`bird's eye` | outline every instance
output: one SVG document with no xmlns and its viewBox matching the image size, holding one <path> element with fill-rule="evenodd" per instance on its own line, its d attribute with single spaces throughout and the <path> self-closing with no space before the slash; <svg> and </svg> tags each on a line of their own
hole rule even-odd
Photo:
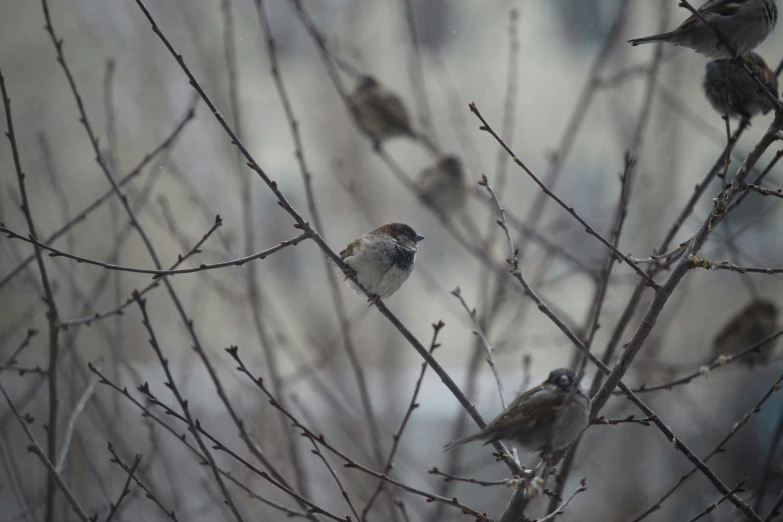
<svg viewBox="0 0 783 522">
<path fill-rule="evenodd" d="M 571 385 L 571 381 L 570 377 L 566 375 L 562 375 L 559 379 L 559 385 L 563 388 L 567 388 Z"/>
</svg>

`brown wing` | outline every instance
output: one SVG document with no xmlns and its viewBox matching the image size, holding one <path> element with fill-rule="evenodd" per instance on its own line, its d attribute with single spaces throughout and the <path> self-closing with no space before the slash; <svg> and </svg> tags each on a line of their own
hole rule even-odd
<svg viewBox="0 0 783 522">
<path fill-rule="evenodd" d="M 348 245 L 339 253 L 339 257 L 343 260 L 353 255 L 355 250 L 360 244 L 360 239 L 356 239 Z"/>
<path fill-rule="evenodd" d="M 408 133 L 411 133 L 409 116 L 405 108 L 401 99 L 393 93 L 380 93 L 376 96 L 372 96 L 368 101 L 368 105 L 374 109 L 386 122 L 391 127 L 401 129 Z"/>
<path fill-rule="evenodd" d="M 739 8 L 738 4 L 730 0 L 711 0 L 696 10 L 703 15 L 708 12 L 715 15 L 727 17 L 735 14 Z M 678 27 L 676 31 L 679 31 L 696 23 L 702 23 L 695 15 L 691 15 Z"/>
<path fill-rule="evenodd" d="M 532 429 L 538 424 L 550 421 L 555 417 L 563 404 L 567 394 L 560 394 L 542 393 L 541 388 L 536 387 L 520 395 L 497 417 L 482 431 L 495 434 L 492 440 L 511 438 L 515 433 Z"/>
</svg>

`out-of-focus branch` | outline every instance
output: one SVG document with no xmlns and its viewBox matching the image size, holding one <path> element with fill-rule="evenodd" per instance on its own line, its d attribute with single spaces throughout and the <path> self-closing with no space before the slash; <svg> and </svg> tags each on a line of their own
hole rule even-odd
<svg viewBox="0 0 783 522">
<path fill-rule="evenodd" d="M 183 116 L 169 135 L 154 149 L 143 158 L 129 173 L 117 180 L 117 186 L 123 187 L 140 174 L 147 165 L 162 152 L 171 148 L 187 124 L 195 118 L 195 107 L 198 101 L 197 95 L 190 103 Z M 114 195 L 114 189 L 110 188 L 86 207 L 76 214 L 73 218 L 44 240 L 43 243 L 50 244 L 66 234 L 76 225 L 85 220 L 95 210 Z M 26 258 L 0 280 L 0 289 L 28 265 L 35 257 L 35 253 Z"/>
<path fill-rule="evenodd" d="M 70 447 L 76 425 L 76 421 L 90 399 L 98 382 L 97 376 L 93 376 L 88 382 L 87 386 L 71 412 L 63 439 L 63 442 L 59 457 L 56 464 L 55 469 L 60 473 L 62 472 Z"/>
<path fill-rule="evenodd" d="M 420 405 L 416 402 L 427 367 L 426 361 L 422 366 L 419 377 L 415 385 L 413 394 L 410 402 L 399 428 L 393 437 L 393 444 L 390 452 L 383 469 L 383 474 L 386 475 L 392 470 L 394 460 L 402 434 L 413 412 Z M 384 482 L 381 480 L 362 511 L 362 515 L 358 520 L 364 520 L 374 504 L 378 496 L 383 490 Z M 445 325 L 441 320 L 437 323 L 433 324 L 433 336 L 430 345 L 429 353 L 431 354 L 441 345 L 437 343 L 437 338 L 440 331 Z"/>
<path fill-rule="evenodd" d="M 138 305 L 143 317 L 142 323 L 150 336 L 149 343 L 156 355 L 166 376 L 166 385 L 173 393 L 186 419 L 189 428 L 200 448 L 205 458 L 221 491 L 227 505 L 238 522 L 244 521 L 226 486 L 222 476 L 213 457 L 196 430 L 196 422 L 191 415 L 188 403 L 181 394 L 169 369 L 168 359 L 164 356 L 147 313 L 146 304 L 137 291 L 134 291 L 134 299 Z"/>
<path fill-rule="evenodd" d="M 102 312 L 97 312 L 85 317 L 60 321 L 60 326 L 64 328 L 85 324 L 89 326 L 92 322 L 101 320 L 114 315 L 123 315 L 123 310 L 135 302 L 131 295 L 120 305 L 110 310 Z M 222 224 L 222 220 L 218 214 L 213 225 L 192 248 L 183 255 L 178 255 L 177 261 L 170 266 L 170 270 L 174 269 L 187 259 L 192 256 L 201 252 L 201 247 L 206 241 Z M 160 282 L 156 280 L 151 283 L 138 292 L 142 297 L 151 290 L 159 286 Z"/>
<path fill-rule="evenodd" d="M 47 308 L 49 355 L 49 362 L 47 371 L 48 383 L 48 399 L 49 403 L 46 458 L 49 463 L 56 459 L 57 447 L 57 441 L 58 405 L 59 401 L 57 383 L 57 365 L 59 354 L 59 333 L 58 322 L 59 314 L 54 298 L 48 274 L 43 260 L 42 249 L 36 246 L 34 253 L 38 266 L 44 291 L 44 298 Z M 19 188 L 22 200 L 21 208 L 26 220 L 30 237 L 35 238 L 37 234 L 29 203 L 15 135 L 14 130 L 9 97 L 7 92 L 3 75 L 0 70 L 0 87 L 6 119 L 7 131 L 6 135 L 10 143 Z M 46 485 L 46 511 L 45 518 L 46 522 L 54 522 L 54 504 L 58 474 L 48 474 Z"/>
<path fill-rule="evenodd" d="M 462 295 L 459 286 L 452 293 L 460 302 L 468 314 L 472 321 L 474 326 L 474 333 L 478 338 L 486 354 L 486 359 L 495 378 L 501 402 L 502 409 L 505 410 L 506 406 L 506 401 L 504 388 L 496 367 L 493 354 L 493 349 L 490 345 L 478 321 L 475 309 L 471 309 L 467 304 Z M 513 249 L 513 240 L 511 244 Z"/>
<path fill-rule="evenodd" d="M 142 417 L 151 419 L 189 449 L 197 458 L 200 463 L 206 462 L 206 459 L 199 449 L 182 437 L 180 433 L 176 431 L 157 416 L 140 402 L 132 397 L 126 388 L 122 388 L 105 376 L 92 364 L 88 363 L 89 370 L 100 378 L 100 383 L 106 385 L 129 401 L 142 412 Z M 219 469 L 222 476 L 239 487 L 251 497 L 286 514 L 288 516 L 298 516 L 304 518 L 310 518 L 306 514 L 294 511 L 281 505 L 271 501 L 263 497 L 251 490 L 230 473 L 223 469 Z M 290 490 L 274 479 L 268 474 L 261 476 L 281 490 L 290 491 Z M 172 415 L 179 416 L 175 411 Z M 170 414 L 168 410 L 165 413 Z"/>
<path fill-rule="evenodd" d="M 783 381 L 783 374 L 781 374 L 773 383 L 769 389 L 755 405 L 742 418 L 732 426 L 730 430 L 721 440 L 712 451 L 705 456 L 702 462 L 707 462 L 714 456 L 725 451 L 725 446 L 732 437 L 756 414 L 760 412 L 764 404 L 773 394 L 779 390 Z M 665 500 L 669 498 L 688 478 L 695 474 L 698 469 L 695 467 L 680 477 L 671 488 L 668 489 L 666 493 L 640 515 L 631 522 L 639 522 L 655 511 L 659 509 Z M 736 495 L 728 491 L 722 493 L 727 496 L 731 500 Z M 760 517 L 754 513 L 755 517 L 747 515 L 749 519 L 761 521 Z"/>
<path fill-rule="evenodd" d="M 28 426 L 27 420 L 20 415 L 0 380 L 0 391 L 4 397 L 10 409 L 21 425 L 30 444 L 27 448 L 29 452 L 34 453 L 42 462 L 46 468 L 49 476 L 51 476 L 56 486 L 60 488 L 78 516 L 84 522 L 89 522 L 89 518 L 65 483 L 33 436 Z"/>
</svg>

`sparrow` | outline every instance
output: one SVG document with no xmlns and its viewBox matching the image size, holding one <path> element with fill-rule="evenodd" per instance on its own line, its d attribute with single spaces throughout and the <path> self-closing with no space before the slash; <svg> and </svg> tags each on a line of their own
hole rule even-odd
<svg viewBox="0 0 783 522">
<path fill-rule="evenodd" d="M 500 415 L 495 418 L 481 431 L 450 443 L 444 447 L 444 452 L 457 445 L 476 440 L 483 440 L 485 445 L 501 440 L 506 440 L 517 443 L 524 449 L 530 452 L 539 452 L 543 455 L 566 448 L 571 444 L 588 425 L 590 408 L 590 399 L 575 379 L 574 371 L 566 368 L 561 368 L 552 371 L 545 382 L 517 396 Z M 563 408 L 559 429 L 554 438 L 552 432 L 560 412 Z"/>
<path fill-rule="evenodd" d="M 370 300 L 370 305 L 375 304 L 379 299 L 389 297 L 396 292 L 412 273 L 418 243 L 424 239 L 409 226 L 401 223 L 390 223 L 381 226 L 363 235 L 352 242 L 338 254 L 350 270 L 346 273 L 346 282 L 358 296 L 362 293 L 349 277 L 355 276 L 360 285 L 366 289 L 373 296 Z"/>
<path fill-rule="evenodd" d="M 713 352 L 716 357 L 723 355 L 732 355 L 748 348 L 772 335 L 778 330 L 777 322 L 778 308 L 772 303 L 765 300 L 757 300 L 749 305 L 733 316 L 715 338 L 713 346 Z M 750 366 L 768 361 L 774 348 L 775 341 L 774 341 L 760 349 L 759 353 L 743 357 L 741 361 Z"/>
<path fill-rule="evenodd" d="M 420 197 L 424 202 L 432 207 L 440 214 L 446 216 L 463 208 L 467 198 L 467 190 L 462 163 L 456 156 L 448 155 L 442 157 L 437 164 L 425 169 L 420 173 L 417 185 Z"/>
<path fill-rule="evenodd" d="M 778 16 L 778 12 L 775 0 L 710 0 L 697 10 L 734 48 L 739 56 L 746 55 L 766 39 L 775 27 Z M 666 42 L 687 47 L 709 58 L 731 58 L 729 50 L 721 44 L 712 27 L 706 25 L 693 14 L 672 32 L 629 40 L 633 46 L 655 42 Z"/>
<path fill-rule="evenodd" d="M 355 90 L 348 97 L 349 102 L 353 109 L 354 115 L 361 129 L 371 138 L 376 149 L 380 148 L 380 144 L 384 139 L 402 136 L 416 137 L 412 128 L 409 115 L 400 97 L 380 85 L 374 77 L 366 75 L 360 77 Z"/>
<path fill-rule="evenodd" d="M 749 119 L 760 112 L 765 114 L 774 109 L 773 104 L 760 92 L 739 63 L 733 63 L 727 59 L 708 62 L 706 69 L 706 74 L 703 86 L 707 98 L 711 105 L 722 115 L 727 114 L 731 117 Z M 752 52 L 741 58 L 757 76 L 769 91 L 777 98 L 778 94 L 778 84 L 776 75 L 758 54 Z"/>
</svg>

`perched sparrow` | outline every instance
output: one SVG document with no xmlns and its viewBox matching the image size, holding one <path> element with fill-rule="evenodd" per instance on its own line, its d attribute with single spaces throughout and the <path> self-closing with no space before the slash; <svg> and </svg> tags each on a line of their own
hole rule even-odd
<svg viewBox="0 0 783 522">
<path fill-rule="evenodd" d="M 708 100 L 715 109 L 722 115 L 727 114 L 731 117 L 739 117 L 749 119 L 760 112 L 765 114 L 774 109 L 773 105 L 758 89 L 739 64 L 733 63 L 729 59 L 711 61 L 707 65 L 707 71 L 703 86 Z M 752 52 L 742 58 L 770 92 L 778 97 L 778 82 L 775 74 L 758 54 Z"/>
<path fill-rule="evenodd" d="M 778 329 L 777 322 L 778 311 L 775 305 L 768 301 L 760 300 L 752 303 L 736 314 L 716 336 L 713 347 L 714 356 L 727 355 L 732 355 L 750 347 L 775 333 Z M 765 345 L 758 354 L 744 356 L 741 360 L 751 366 L 757 363 L 762 363 L 768 360 L 774 348 L 774 341 L 769 345 Z"/>
<path fill-rule="evenodd" d="M 386 139 L 401 136 L 415 137 L 408 113 L 402 101 L 397 95 L 381 86 L 373 76 L 362 76 L 359 81 L 353 93 L 349 96 L 349 100 L 354 109 L 360 127 L 370 136 L 376 148 L 380 147 L 380 142 Z"/>
<path fill-rule="evenodd" d="M 697 10 L 736 50 L 739 56 L 745 56 L 767 38 L 777 24 L 778 12 L 775 0 L 710 0 Z M 672 32 L 636 39 L 628 41 L 635 46 L 641 44 L 661 41 L 688 47 L 710 58 L 730 58 L 729 51 L 721 44 L 712 27 L 706 25 L 693 14 Z"/>
<path fill-rule="evenodd" d="M 418 242 L 425 239 L 409 226 L 401 223 L 389 223 L 359 237 L 338 254 L 351 271 L 346 276 L 355 275 L 359 283 L 374 296 L 370 301 L 373 305 L 379 298 L 387 298 L 397 291 L 412 272 Z M 357 295 L 361 292 L 351 280 L 345 280 Z"/>
<path fill-rule="evenodd" d="M 476 440 L 483 440 L 487 444 L 500 440 L 507 440 L 518 443 L 522 448 L 531 452 L 547 453 L 568 447 L 588 424 L 590 408 L 590 400 L 575 378 L 573 371 L 564 367 L 552 371 L 545 382 L 523 393 L 514 399 L 504 411 L 479 432 L 453 442 L 443 447 L 445 451 L 457 445 Z M 562 415 L 561 422 L 552 447 L 552 431 L 559 413 L 563 407 L 567 408 Z M 573 387 L 577 387 L 570 401 L 566 403 Z"/>
<path fill-rule="evenodd" d="M 442 215 L 448 215 L 461 209 L 467 200 L 467 189 L 461 161 L 455 156 L 443 156 L 437 164 L 422 171 L 417 184 L 420 197 Z"/>
</svg>

